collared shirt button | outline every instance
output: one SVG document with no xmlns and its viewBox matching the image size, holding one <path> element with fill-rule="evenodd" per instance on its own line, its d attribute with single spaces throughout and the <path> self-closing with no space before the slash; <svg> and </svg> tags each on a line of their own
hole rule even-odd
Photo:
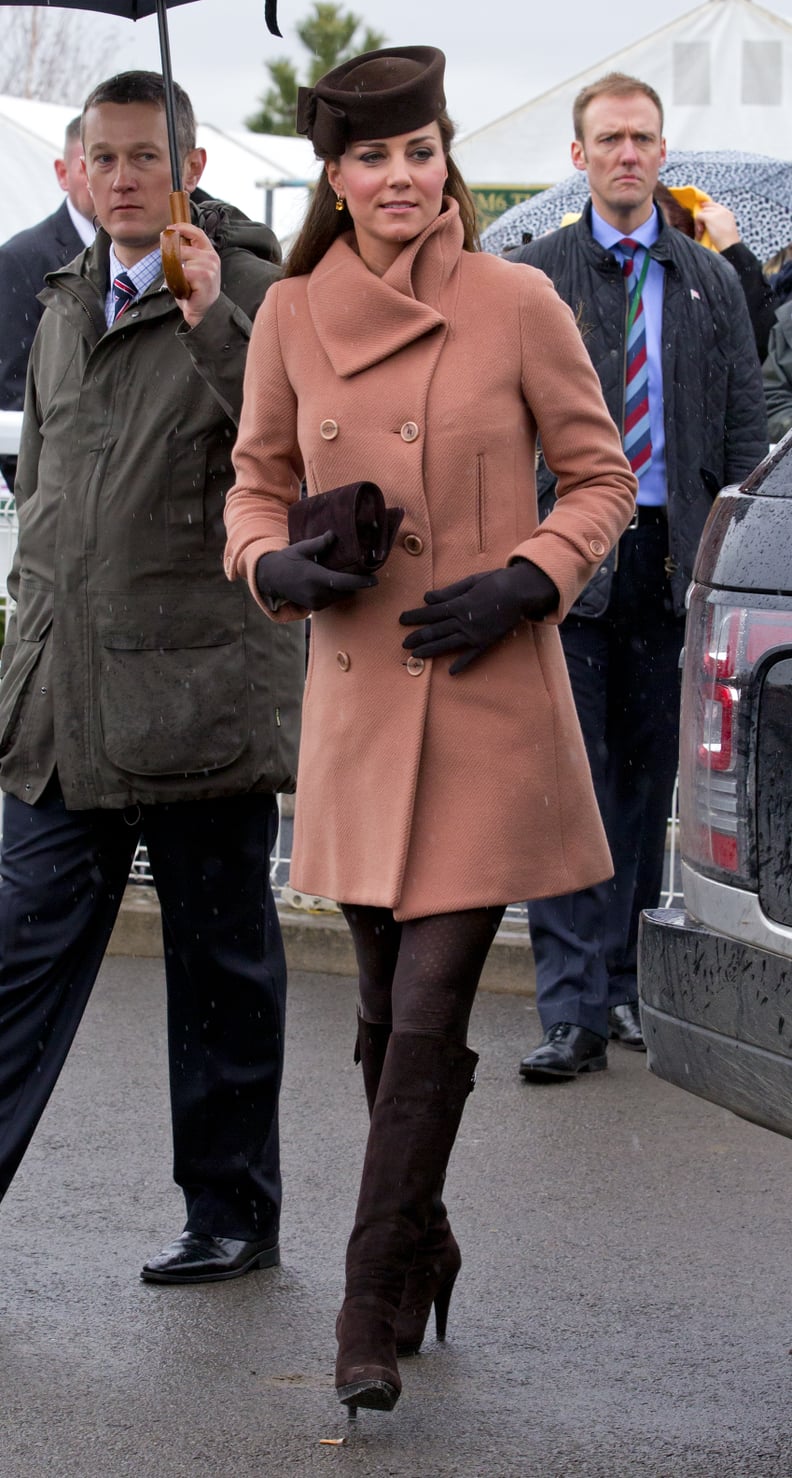
<svg viewBox="0 0 792 1478">
<path fill-rule="evenodd" d="M 409 674 L 414 676 L 422 673 L 424 669 L 425 663 L 422 657 L 412 656 L 407 659 L 406 667 Z"/>
<path fill-rule="evenodd" d="M 339 427 L 335 420 L 329 418 L 322 421 L 319 428 L 321 437 L 326 440 L 332 440 L 338 435 Z"/>
<path fill-rule="evenodd" d="M 606 553 L 606 545 L 600 540 L 595 539 L 590 541 L 589 546 L 591 552 L 596 558 L 600 558 Z"/>
<path fill-rule="evenodd" d="M 351 660 L 348 653 L 344 651 L 339 651 L 336 656 L 336 660 L 339 667 L 343 672 L 349 671 L 351 664 Z"/>
<path fill-rule="evenodd" d="M 419 427 L 414 421 L 406 421 L 401 428 L 400 435 L 405 442 L 413 442 L 419 435 Z"/>
<path fill-rule="evenodd" d="M 418 556 L 423 552 L 424 546 L 423 541 L 420 536 L 414 533 L 409 533 L 404 536 L 403 542 L 403 546 L 406 552 L 413 556 Z"/>
</svg>

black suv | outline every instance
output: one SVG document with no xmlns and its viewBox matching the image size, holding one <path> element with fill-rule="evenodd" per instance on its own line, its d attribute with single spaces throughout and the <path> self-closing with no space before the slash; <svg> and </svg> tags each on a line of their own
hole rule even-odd
<svg viewBox="0 0 792 1478">
<path fill-rule="evenodd" d="M 639 981 L 642 1020 L 651 1071 L 764 1126 L 792 1137 L 792 432 L 739 488 L 726 489 L 716 500 L 702 538 L 690 598 L 683 668 L 680 756 L 680 848 L 685 908 L 645 911 L 641 926 Z"/>
</svg>

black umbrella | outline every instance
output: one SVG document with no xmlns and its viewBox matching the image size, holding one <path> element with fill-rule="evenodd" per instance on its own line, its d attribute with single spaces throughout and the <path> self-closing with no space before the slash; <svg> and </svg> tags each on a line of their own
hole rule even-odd
<svg viewBox="0 0 792 1478">
<path fill-rule="evenodd" d="M 137 20 L 156 12 L 158 22 L 172 180 L 172 191 L 170 199 L 171 219 L 174 224 L 191 221 L 188 198 L 182 187 L 182 174 L 177 142 L 170 48 L 167 24 L 167 9 L 175 5 L 189 3 L 189 0 L 32 0 L 32 4 L 53 5 L 57 7 L 92 11 Z M 163 241 L 163 268 L 170 290 L 178 297 L 188 297 L 191 290 L 183 274 L 179 257 L 178 233 L 167 231 Z M 281 36 L 277 21 L 277 0 L 265 0 L 265 22 L 271 34 Z M 31 0 L 0 0 L 0 5 L 28 4 Z"/>
</svg>

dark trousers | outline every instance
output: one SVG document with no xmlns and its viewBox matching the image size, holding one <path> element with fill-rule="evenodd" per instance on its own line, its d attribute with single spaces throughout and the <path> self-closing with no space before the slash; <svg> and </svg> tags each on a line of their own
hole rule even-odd
<svg viewBox="0 0 792 1478">
<path fill-rule="evenodd" d="M 137 841 L 145 837 L 163 917 L 175 1179 L 185 1194 L 188 1228 L 246 1240 L 277 1234 L 281 1196 L 277 1105 L 282 1072 L 286 974 L 281 937 L 269 880 L 269 859 L 277 828 L 277 804 L 271 795 L 257 795 L 137 807 L 124 811 L 67 811 L 55 780 L 38 804 L 29 806 L 12 797 L 5 797 L 0 865 L 0 1196 L 4 1194 L 21 1160 L 58 1077 L 93 987 L 119 908 Z"/>
<path fill-rule="evenodd" d="M 544 1030 L 561 1021 L 577 1024 L 606 1037 L 608 1007 L 637 998 L 637 934 L 641 909 L 658 905 L 662 882 L 666 830 L 678 760 L 679 716 L 679 661 L 685 622 L 672 613 L 664 562 L 668 548 L 665 522 L 644 526 L 623 535 L 607 614 L 593 621 L 568 616 L 560 631 L 597 797 L 614 862 L 613 880 L 575 893 L 529 903 L 529 920 L 536 965 L 537 1005 Z"/>
</svg>

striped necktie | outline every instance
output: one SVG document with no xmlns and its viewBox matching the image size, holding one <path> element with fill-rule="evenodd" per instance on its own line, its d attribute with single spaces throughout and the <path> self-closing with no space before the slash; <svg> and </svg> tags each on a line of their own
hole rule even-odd
<svg viewBox="0 0 792 1478">
<path fill-rule="evenodd" d="M 625 399 L 623 445 L 632 470 L 638 479 L 649 469 L 652 457 L 652 449 L 649 412 L 649 385 L 645 318 L 641 293 L 641 283 L 635 272 L 635 254 L 640 244 L 627 237 L 617 244 L 624 255 L 623 271 L 628 291 L 628 330 L 626 353 Z"/>
<path fill-rule="evenodd" d="M 114 278 L 112 286 L 114 306 L 113 323 L 123 314 L 137 295 L 137 290 L 131 278 L 126 272 L 122 271 Z"/>
</svg>

